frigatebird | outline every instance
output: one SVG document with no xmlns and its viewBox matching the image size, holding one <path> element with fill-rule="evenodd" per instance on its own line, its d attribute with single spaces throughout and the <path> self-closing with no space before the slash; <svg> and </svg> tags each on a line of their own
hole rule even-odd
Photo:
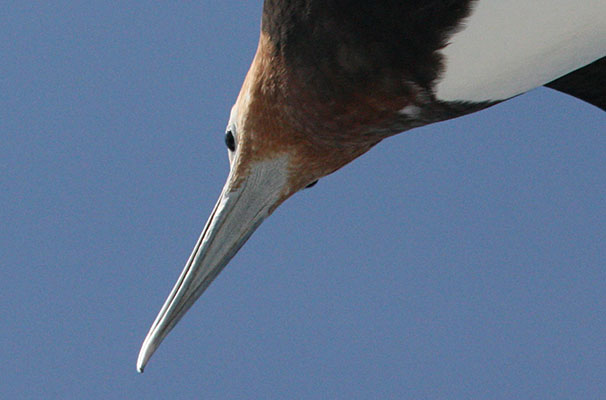
<svg viewBox="0 0 606 400">
<path fill-rule="evenodd" d="M 540 86 L 545 86 L 573 95 L 606 111 L 606 3 L 602 0 L 424 0 L 393 0 L 371 1 L 336 0 L 264 0 L 258 48 L 231 113 L 225 135 L 230 163 L 230 173 L 218 200 L 178 280 L 150 329 L 139 354 L 137 369 L 141 372 L 160 343 L 261 223 L 286 199 L 350 162 L 387 137 L 417 127 L 479 111 Z"/>
</svg>

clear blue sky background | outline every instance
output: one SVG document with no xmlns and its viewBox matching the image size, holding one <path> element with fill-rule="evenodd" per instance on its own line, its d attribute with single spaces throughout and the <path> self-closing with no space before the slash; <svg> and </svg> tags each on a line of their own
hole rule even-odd
<svg viewBox="0 0 606 400">
<path fill-rule="evenodd" d="M 229 167 L 222 137 L 230 109 L 256 48 L 262 1 L 137 2 L 59 1 L 42 3 L 8 1 L 0 13 L 0 399 L 60 398 L 99 399 L 126 398 L 164 399 L 413 398 L 445 399 L 466 398 L 600 398 L 606 391 L 606 113 L 570 97 L 542 88 L 480 113 L 408 132 L 387 140 L 350 165 L 288 201 L 267 220 L 162 345 L 143 375 L 135 373 L 135 361 L 141 342 L 183 266 L 223 185 Z"/>
</svg>

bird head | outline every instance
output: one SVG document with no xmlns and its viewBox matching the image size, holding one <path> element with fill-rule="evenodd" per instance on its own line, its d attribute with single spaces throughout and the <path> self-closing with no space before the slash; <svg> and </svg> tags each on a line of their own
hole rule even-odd
<svg viewBox="0 0 606 400">
<path fill-rule="evenodd" d="M 142 346 L 136 367 L 141 373 L 149 359 L 165 337 L 221 271 L 261 223 L 284 201 L 297 192 L 313 184 L 322 177 L 338 169 L 372 147 L 379 140 L 341 140 L 335 135 L 322 135 L 322 125 L 312 113 L 303 118 L 300 108 L 305 106 L 305 96 L 292 87 L 295 83 L 285 78 L 285 72 L 275 53 L 262 35 L 259 47 L 230 116 L 225 135 L 225 141 L 230 162 L 230 172 L 217 202 L 179 278 L 152 326 Z"/>
</svg>

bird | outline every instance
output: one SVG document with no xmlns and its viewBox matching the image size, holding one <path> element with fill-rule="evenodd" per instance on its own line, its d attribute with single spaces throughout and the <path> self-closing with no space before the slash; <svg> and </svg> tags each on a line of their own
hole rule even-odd
<svg viewBox="0 0 606 400">
<path fill-rule="evenodd" d="M 545 86 L 576 97 L 606 111 L 606 3 L 602 0 L 540 0 L 534 1 L 510 0 L 264 0 L 258 47 L 230 114 L 224 138 L 230 163 L 230 171 L 223 189 L 181 274 L 144 339 L 137 361 L 137 370 L 141 372 L 162 341 L 263 221 L 288 198 L 349 163 L 388 137 L 421 126 L 477 112 L 541 86 Z"/>
</svg>

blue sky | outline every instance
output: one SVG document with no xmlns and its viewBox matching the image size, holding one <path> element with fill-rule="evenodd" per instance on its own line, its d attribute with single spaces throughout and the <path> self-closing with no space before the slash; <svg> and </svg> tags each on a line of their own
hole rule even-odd
<svg viewBox="0 0 606 400">
<path fill-rule="evenodd" d="M 576 99 L 542 88 L 480 113 L 419 129 L 388 139 L 363 157 L 286 202 L 261 227 L 160 347 L 142 376 L 134 370 L 140 344 L 182 268 L 221 189 L 229 168 L 223 136 L 228 114 L 256 48 L 261 2 L 129 3 L 55 1 L 46 5 L 9 2 L 0 13 L 0 193 L 0 302 L 0 398 L 210 398 L 394 398 L 598 398 L 606 392 L 606 162 L 606 114 Z"/>
</svg>

